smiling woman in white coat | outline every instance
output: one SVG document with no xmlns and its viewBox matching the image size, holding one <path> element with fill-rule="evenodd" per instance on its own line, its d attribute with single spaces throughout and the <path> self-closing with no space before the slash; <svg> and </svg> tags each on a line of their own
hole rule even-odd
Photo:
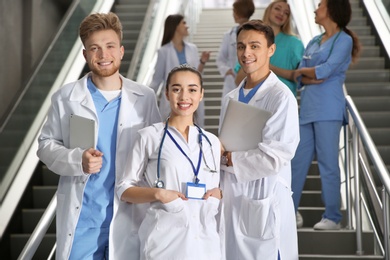
<svg viewBox="0 0 390 260">
<path fill-rule="evenodd" d="M 193 120 L 194 113 L 203 97 L 203 92 L 201 76 L 196 69 L 183 65 L 172 70 L 167 79 L 166 96 L 172 110 L 169 118 L 164 122 L 158 123 L 138 131 L 138 137 L 127 161 L 123 179 L 117 184 L 116 193 L 121 199 L 132 204 L 140 204 L 151 203 L 146 215 L 140 227 L 139 234 L 141 246 L 140 251 L 141 259 L 221 259 L 221 250 L 216 217 L 222 193 L 219 187 L 220 142 L 216 136 L 204 130 L 195 124 Z"/>
<path fill-rule="evenodd" d="M 210 52 L 203 51 L 199 59 L 199 53 L 196 45 L 184 40 L 189 34 L 187 26 L 183 16 L 179 14 L 174 15 L 170 15 L 166 18 L 164 28 L 164 33 L 162 41 L 162 46 L 158 51 L 157 61 L 155 66 L 155 70 L 150 87 L 157 93 L 159 93 L 160 86 L 165 86 L 165 81 L 169 73 L 173 68 L 183 64 L 188 64 L 198 69 L 198 71 L 202 73 L 205 65 L 210 56 Z M 159 106 L 161 115 L 164 121 L 169 115 L 171 110 L 170 109 L 169 103 L 165 96 L 165 88 L 162 87 L 161 96 L 159 99 Z M 204 120 L 205 114 L 204 101 L 201 101 L 197 110 L 196 121 L 199 126 L 204 127 Z"/>
<path fill-rule="evenodd" d="M 155 96 L 152 90 L 123 77 L 119 73 L 119 67 L 125 50 L 121 44 L 122 36 L 122 27 L 118 17 L 112 13 L 107 14 L 93 14 L 85 18 L 80 26 L 80 37 L 85 48 L 83 53 L 91 72 L 78 81 L 65 85 L 52 96 L 52 104 L 39 139 L 38 157 L 52 171 L 60 176 L 57 193 L 56 232 L 57 244 L 56 259 L 139 259 L 139 247 L 136 218 L 128 218 L 136 213 L 137 208 L 120 201 L 114 192 L 116 176 L 122 173 L 128 153 L 133 143 L 137 130 L 157 122 L 161 121 Z M 95 147 L 88 147 L 70 146 L 70 140 L 75 132 L 70 133 L 70 121 L 73 114 L 95 122 Z M 93 135 L 93 130 L 88 134 Z"/>
</svg>

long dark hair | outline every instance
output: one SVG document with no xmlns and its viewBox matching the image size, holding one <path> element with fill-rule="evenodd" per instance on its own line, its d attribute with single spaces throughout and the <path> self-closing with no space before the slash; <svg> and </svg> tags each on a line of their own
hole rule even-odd
<svg viewBox="0 0 390 260">
<path fill-rule="evenodd" d="M 184 16 L 179 14 L 174 14 L 176 15 L 170 15 L 166 18 L 164 26 L 164 34 L 162 40 L 162 46 L 170 42 L 171 41 L 173 37 L 177 27 L 184 18 Z"/>
<path fill-rule="evenodd" d="M 352 10 L 351 5 L 349 0 L 327 0 L 327 5 L 328 15 L 330 16 L 331 20 L 335 22 L 338 26 L 340 28 L 345 32 L 351 36 L 353 40 L 353 46 L 351 56 L 352 54 L 352 61 L 354 62 L 358 59 L 361 49 L 361 45 L 357 36 L 354 32 L 348 29 L 347 26 L 351 19 L 352 14 Z"/>
</svg>

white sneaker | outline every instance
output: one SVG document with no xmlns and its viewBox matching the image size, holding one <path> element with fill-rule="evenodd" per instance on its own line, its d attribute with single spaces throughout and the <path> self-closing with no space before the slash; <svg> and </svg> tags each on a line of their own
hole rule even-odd
<svg viewBox="0 0 390 260">
<path fill-rule="evenodd" d="M 301 214 L 300 214 L 298 210 L 296 213 L 296 224 L 297 228 L 301 228 L 303 225 L 303 218 Z"/>
<path fill-rule="evenodd" d="M 320 222 L 316 223 L 313 228 L 316 230 L 339 230 L 341 228 L 341 224 L 325 218 L 322 218 Z"/>
</svg>

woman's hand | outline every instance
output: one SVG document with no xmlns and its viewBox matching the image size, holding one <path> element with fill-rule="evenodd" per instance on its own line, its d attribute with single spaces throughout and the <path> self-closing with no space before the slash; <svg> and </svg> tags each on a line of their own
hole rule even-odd
<svg viewBox="0 0 390 260">
<path fill-rule="evenodd" d="M 156 195 L 157 200 L 164 204 L 168 203 L 178 198 L 180 198 L 184 200 L 188 200 L 188 198 L 186 198 L 184 194 L 177 191 L 171 190 L 162 189 L 158 188 Z"/>
<path fill-rule="evenodd" d="M 207 63 L 205 62 L 209 61 L 210 55 L 210 51 L 203 51 L 201 55 L 200 62 L 201 60 L 202 64 Z"/>
<path fill-rule="evenodd" d="M 299 80 L 298 78 L 302 76 L 301 70 L 298 69 L 293 71 L 293 76 L 292 76 L 295 82 L 298 82 Z"/>
<path fill-rule="evenodd" d="M 322 83 L 325 80 L 320 80 L 311 78 L 304 76 L 302 76 L 301 81 L 303 85 L 307 85 L 318 84 Z"/>
<path fill-rule="evenodd" d="M 207 200 L 210 197 L 214 197 L 220 200 L 222 199 L 222 190 L 218 188 L 214 188 L 212 189 L 207 191 L 203 197 L 203 199 Z"/>
</svg>

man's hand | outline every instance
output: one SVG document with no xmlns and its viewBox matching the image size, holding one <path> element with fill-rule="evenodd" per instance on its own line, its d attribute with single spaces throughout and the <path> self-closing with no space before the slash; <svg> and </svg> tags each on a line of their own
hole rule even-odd
<svg viewBox="0 0 390 260">
<path fill-rule="evenodd" d="M 102 166 L 102 159 L 103 153 L 99 151 L 92 148 L 89 149 L 84 151 L 82 157 L 82 163 L 83 171 L 86 173 L 91 174 L 98 173 L 100 170 Z"/>
</svg>

